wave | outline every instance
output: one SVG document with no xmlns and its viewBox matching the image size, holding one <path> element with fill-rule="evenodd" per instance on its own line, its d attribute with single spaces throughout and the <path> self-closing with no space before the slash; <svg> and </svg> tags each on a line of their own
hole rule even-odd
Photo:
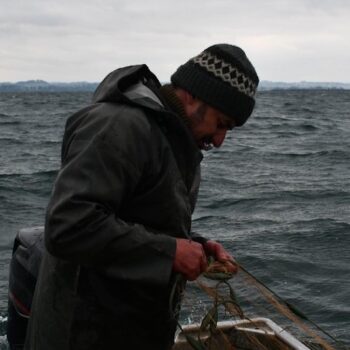
<svg viewBox="0 0 350 350">
<path fill-rule="evenodd" d="M 7 121 L 9 120 L 1 121 L 0 119 L 0 125 L 19 125 L 23 123 L 20 121 Z M 2 116 L 0 113 L 0 117 Z M 6 117 L 8 117 L 7 115 Z"/>
<path fill-rule="evenodd" d="M 334 149 L 332 150 L 308 151 L 292 152 L 288 151 L 284 152 L 285 151 L 266 150 L 262 153 L 281 156 L 285 156 L 293 158 L 302 157 L 317 157 L 326 156 L 339 157 L 349 158 L 349 151 L 347 150 Z"/>
<path fill-rule="evenodd" d="M 310 124 L 303 124 L 298 127 L 300 128 L 307 131 L 312 131 L 320 129 L 314 125 Z"/>
<path fill-rule="evenodd" d="M 1 173 L 0 174 L 0 179 L 3 178 L 11 177 L 16 176 L 51 176 L 56 175 L 59 169 L 54 169 L 52 170 L 41 171 L 27 172 L 18 173 L 16 172 L 11 172 L 5 173 L 7 172 Z"/>
<path fill-rule="evenodd" d="M 8 142 L 8 143 L 13 145 L 14 144 L 23 144 L 24 142 L 24 140 L 22 139 L 10 137 L 0 137 L 0 142 Z"/>
<path fill-rule="evenodd" d="M 226 217 L 225 216 L 209 215 L 194 215 L 194 217 L 192 219 L 193 222 L 198 222 L 210 220 L 218 220 L 218 221 L 222 219 L 226 219 Z"/>
<path fill-rule="evenodd" d="M 319 113 L 319 110 L 317 109 L 313 109 L 309 107 L 304 107 L 300 108 L 295 109 L 299 112 L 313 114 Z"/>
<path fill-rule="evenodd" d="M 292 133 L 298 135 L 303 131 L 315 131 L 320 129 L 319 127 L 313 124 L 307 123 L 300 123 L 300 120 L 298 120 L 298 123 L 292 123 L 292 121 L 286 120 L 285 119 L 282 121 L 274 120 L 273 122 L 261 127 L 262 128 L 267 130 L 271 133 L 272 131 L 277 132 L 280 130 L 283 132 L 288 133 Z"/>
<path fill-rule="evenodd" d="M 276 155 L 277 156 L 289 157 L 293 158 L 302 157 L 318 157 L 325 156 L 335 158 L 341 158 L 348 159 L 350 155 L 349 149 L 337 149 L 315 150 L 309 150 L 291 151 L 286 148 L 284 143 L 283 148 L 277 148 L 272 149 L 266 148 L 265 149 L 257 146 L 246 144 L 238 141 L 235 145 L 236 151 L 238 148 L 241 153 L 245 152 L 250 154 L 248 155 L 257 155 L 260 157 L 269 157 L 270 154 L 274 159 Z M 286 136 L 293 136 L 293 133 L 292 133 L 282 131 L 277 133 L 275 139 L 279 140 Z M 232 156 L 232 150 L 228 150 L 227 153 Z M 296 132 L 294 135 L 298 135 Z"/>
<path fill-rule="evenodd" d="M 266 200 L 266 198 L 254 197 L 250 198 L 241 198 L 237 199 L 231 198 L 217 199 L 213 199 L 209 202 L 207 203 L 203 202 L 201 207 L 208 209 L 218 209 L 222 210 L 225 208 L 230 207 L 234 205 L 238 205 L 255 202 L 261 202 L 262 200 Z"/>
<path fill-rule="evenodd" d="M 339 160 L 349 159 L 350 155 L 348 151 L 344 150 L 321 150 L 323 151 L 305 152 L 297 152 L 299 153 L 294 152 L 282 153 L 282 154 L 291 158 L 305 157 L 316 158 L 326 157 L 329 159 L 330 157 L 332 161 Z"/>
<path fill-rule="evenodd" d="M 343 261 L 345 261 L 347 255 L 345 252 L 347 246 L 348 245 L 344 242 L 349 241 L 347 234 L 350 228 L 350 222 L 346 222 L 341 219 L 327 218 L 325 219 L 319 218 L 315 219 L 305 220 L 296 221 L 293 223 L 297 231 L 302 231 L 304 236 L 308 236 L 310 241 L 314 242 L 318 242 L 319 247 L 318 249 L 322 250 L 322 246 L 325 251 L 325 255 L 330 255 L 329 248 L 335 244 L 339 244 L 341 242 L 345 243 L 345 245 L 341 247 L 340 245 L 338 248 L 338 253 L 341 254 L 341 250 L 344 250 Z M 294 237 L 295 242 L 299 242 L 300 238 L 299 239 L 298 235 Z M 339 260 L 336 264 L 340 265 Z"/>
<path fill-rule="evenodd" d="M 0 142 L 6 143 L 10 146 L 17 145 L 29 145 L 29 147 L 35 146 L 36 147 L 40 146 L 40 147 L 56 145 L 60 145 L 63 141 L 61 139 L 57 140 L 39 140 L 41 139 L 33 140 L 29 140 L 22 137 L 22 138 L 18 137 L 18 135 L 17 135 L 13 137 L 0 137 Z M 32 154 L 29 152 L 27 152 L 23 154 Z"/>
<path fill-rule="evenodd" d="M 0 337 L 0 350 L 9 350 L 9 349 L 6 337 L 5 335 L 1 336 Z"/>
<path fill-rule="evenodd" d="M 305 151 L 303 152 L 285 152 L 287 153 L 281 152 L 278 154 L 286 156 L 293 158 L 302 157 L 308 157 L 313 156 L 311 157 L 323 156 L 334 152 L 326 151 Z"/>
<path fill-rule="evenodd" d="M 277 187 L 273 189 L 258 191 L 253 195 L 237 198 L 234 197 L 222 199 L 215 199 L 214 197 L 209 201 L 201 201 L 200 206 L 201 204 L 202 211 L 209 213 L 203 215 L 197 214 L 196 221 L 211 219 L 211 215 L 217 218 L 217 214 L 227 218 L 233 210 L 237 213 L 238 210 L 255 210 L 264 211 L 264 209 L 272 205 L 281 205 L 281 211 L 296 203 L 294 202 L 306 203 L 315 202 L 323 200 L 340 202 L 341 201 L 346 201 L 349 199 L 350 193 L 347 189 L 342 190 L 326 189 L 322 190 L 318 189 L 304 189 L 296 190 L 295 188 L 287 189 Z M 287 184 L 282 187 L 289 186 Z"/>
<path fill-rule="evenodd" d="M 314 109 L 307 107 L 301 107 L 294 104 L 289 104 L 291 105 L 283 105 L 286 107 L 285 112 L 287 112 L 289 115 L 290 113 L 297 114 L 306 115 L 315 114 L 319 114 L 320 112 L 320 110 L 316 108 Z"/>
<path fill-rule="evenodd" d="M 307 201 L 312 200 L 330 199 L 335 198 L 340 200 L 342 198 L 349 198 L 350 193 L 344 190 L 324 189 L 325 190 L 317 189 L 302 189 L 298 190 L 294 189 L 288 190 L 284 190 L 276 188 L 276 192 L 262 193 L 260 194 L 264 197 L 258 199 L 263 201 L 268 200 L 282 199 L 284 200 L 296 198 L 302 199 Z M 268 195 L 265 197 L 264 195 Z"/>
<path fill-rule="evenodd" d="M 38 140 L 32 141 L 32 144 L 38 145 L 39 143 L 41 146 L 57 144 L 61 144 L 62 142 L 62 140 L 60 139 L 56 140 Z"/>
<path fill-rule="evenodd" d="M 289 114 L 281 113 L 275 114 L 277 113 L 269 113 L 269 114 L 259 117 L 261 121 L 268 121 L 272 120 L 274 122 L 278 122 L 279 120 L 289 122 L 293 122 L 297 123 L 300 122 L 300 118 L 298 117 L 294 117 Z"/>
<path fill-rule="evenodd" d="M 8 348 L 6 335 L 6 331 L 7 323 L 8 319 L 7 316 L 1 316 L 0 314 L 0 350 L 7 350 Z"/>
</svg>

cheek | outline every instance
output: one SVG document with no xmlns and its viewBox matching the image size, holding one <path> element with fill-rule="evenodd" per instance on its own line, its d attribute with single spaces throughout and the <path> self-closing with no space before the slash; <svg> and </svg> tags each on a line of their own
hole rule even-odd
<svg viewBox="0 0 350 350">
<path fill-rule="evenodd" d="M 216 133 L 217 129 L 215 125 L 202 125 L 198 130 L 198 134 L 200 134 L 202 136 L 209 137 L 213 137 Z"/>
<path fill-rule="evenodd" d="M 201 120 L 192 119 L 191 126 L 192 132 L 196 138 L 206 137 L 210 137 L 214 136 L 217 131 L 217 120 L 209 115 L 207 115 Z"/>
</svg>

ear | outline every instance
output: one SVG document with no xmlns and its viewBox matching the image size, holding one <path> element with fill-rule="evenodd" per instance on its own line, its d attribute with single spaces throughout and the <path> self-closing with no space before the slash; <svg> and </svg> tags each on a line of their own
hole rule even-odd
<svg viewBox="0 0 350 350">
<path fill-rule="evenodd" d="M 176 87 L 175 92 L 178 97 L 181 101 L 184 109 L 187 116 L 191 116 L 194 112 L 196 112 L 201 103 L 201 102 L 187 91 L 181 88 Z"/>
<path fill-rule="evenodd" d="M 183 103 L 185 111 L 187 115 L 191 115 L 195 112 L 196 112 L 200 105 L 201 105 L 201 101 L 200 100 L 196 98 L 188 92 L 184 90 L 183 91 Z"/>
<path fill-rule="evenodd" d="M 191 95 L 190 93 L 185 90 L 184 91 L 184 95 L 185 103 L 189 105 L 192 105 L 196 103 L 196 98 Z"/>
</svg>

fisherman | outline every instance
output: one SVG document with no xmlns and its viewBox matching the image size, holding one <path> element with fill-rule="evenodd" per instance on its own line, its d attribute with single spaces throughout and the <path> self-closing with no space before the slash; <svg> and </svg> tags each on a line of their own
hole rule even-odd
<svg viewBox="0 0 350 350">
<path fill-rule="evenodd" d="M 226 44 L 215 44 L 179 67 L 171 77 L 171 84 L 162 86 L 146 65 L 129 66 L 115 70 L 107 76 L 94 93 L 92 104 L 79 111 L 68 119 L 62 145 L 62 164 L 55 183 L 47 210 L 45 229 L 45 243 L 47 251 L 43 259 L 33 302 L 25 350 L 100 350 L 113 349 L 166 350 L 172 347 L 176 325 L 176 318 L 169 305 L 175 305 L 180 296 L 178 286 L 173 286 L 179 275 L 184 280 L 195 280 L 207 267 L 207 256 L 213 256 L 217 261 L 228 262 L 230 272 L 235 272 L 237 268 L 231 255 L 217 242 L 202 237 L 191 232 L 191 216 L 195 206 L 199 183 L 199 168 L 203 150 L 221 146 L 228 131 L 243 125 L 251 114 L 255 103 L 254 96 L 259 80 L 254 68 L 243 51 L 238 47 Z M 174 301 L 169 298 L 174 287 L 177 292 Z"/>
</svg>

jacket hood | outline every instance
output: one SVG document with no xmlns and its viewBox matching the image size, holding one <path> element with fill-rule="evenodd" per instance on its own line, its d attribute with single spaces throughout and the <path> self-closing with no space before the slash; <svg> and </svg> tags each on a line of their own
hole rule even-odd
<svg viewBox="0 0 350 350">
<path fill-rule="evenodd" d="M 148 65 L 142 65 L 128 66 L 112 71 L 99 85 L 94 93 L 92 100 L 93 103 L 106 102 L 133 103 L 141 104 L 149 108 L 158 108 L 163 107 L 162 103 L 155 93 L 154 91 L 160 88 L 161 85 L 156 76 L 149 70 Z"/>
<path fill-rule="evenodd" d="M 120 68 L 110 73 L 101 83 L 97 88 L 93 96 L 93 103 L 109 102 L 110 103 L 121 103 L 141 107 L 152 111 L 151 115 L 163 131 L 174 152 L 175 157 L 178 164 L 186 163 L 185 167 L 180 164 L 179 169 L 191 169 L 197 166 L 203 157 L 189 129 L 181 118 L 171 110 L 171 108 L 158 92 L 161 86 L 157 78 L 149 69 L 146 65 L 138 65 Z M 187 183 L 187 175 L 183 173 L 183 177 Z"/>
</svg>

